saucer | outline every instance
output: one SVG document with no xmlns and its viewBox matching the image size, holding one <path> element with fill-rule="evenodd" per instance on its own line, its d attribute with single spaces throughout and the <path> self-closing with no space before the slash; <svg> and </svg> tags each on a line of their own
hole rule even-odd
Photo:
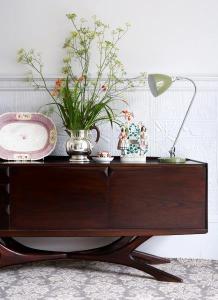
<svg viewBox="0 0 218 300">
<path fill-rule="evenodd" d="M 109 163 L 115 158 L 113 157 L 92 157 L 92 158 L 95 162 L 102 163 Z"/>
</svg>

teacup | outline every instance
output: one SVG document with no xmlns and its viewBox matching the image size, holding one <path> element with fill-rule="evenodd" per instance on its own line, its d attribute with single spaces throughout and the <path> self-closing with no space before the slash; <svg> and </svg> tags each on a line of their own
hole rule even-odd
<svg viewBox="0 0 218 300">
<path fill-rule="evenodd" d="M 98 153 L 98 157 L 101 157 L 106 158 L 111 157 L 111 154 L 107 151 L 102 151 Z"/>
</svg>

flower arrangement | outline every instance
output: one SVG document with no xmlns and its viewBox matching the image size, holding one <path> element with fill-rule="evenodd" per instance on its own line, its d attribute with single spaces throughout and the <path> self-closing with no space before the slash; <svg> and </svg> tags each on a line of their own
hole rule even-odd
<svg viewBox="0 0 218 300">
<path fill-rule="evenodd" d="M 18 62 L 28 66 L 31 70 L 31 81 L 36 88 L 43 88 L 47 91 L 51 98 L 51 105 L 55 105 L 64 125 L 67 130 L 88 130 L 97 124 L 108 120 L 113 126 L 113 123 L 119 123 L 119 113 L 113 108 L 116 101 L 122 101 L 126 103 L 122 94 L 136 85 L 143 84 L 147 75 L 143 74 L 133 79 L 126 79 L 126 73 L 123 65 L 118 56 L 119 52 L 118 44 L 129 28 L 129 23 L 123 27 L 119 27 L 113 30 L 106 24 L 94 16 L 92 19 L 91 25 L 87 20 L 77 18 L 76 14 L 72 13 L 67 15 L 68 20 L 72 23 L 72 30 L 64 43 L 63 47 L 66 51 L 66 55 L 63 60 L 62 77 L 56 80 L 54 90 L 50 89 L 43 74 L 43 66 L 40 55 L 33 50 L 27 51 L 21 48 L 18 52 Z M 97 70 L 95 79 L 90 77 L 90 69 L 95 65 Z M 37 74 L 40 80 L 36 79 L 35 74 Z"/>
</svg>

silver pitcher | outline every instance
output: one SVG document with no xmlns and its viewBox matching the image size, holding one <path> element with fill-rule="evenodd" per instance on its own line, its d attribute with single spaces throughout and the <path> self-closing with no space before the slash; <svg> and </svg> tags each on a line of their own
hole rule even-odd
<svg viewBox="0 0 218 300">
<path fill-rule="evenodd" d="M 91 153 L 92 150 L 94 146 L 92 145 L 91 138 L 91 131 L 94 128 L 97 132 L 97 137 L 95 142 L 97 143 L 100 137 L 100 132 L 98 128 L 99 127 L 94 126 L 91 130 L 72 130 L 67 130 L 70 135 L 70 139 L 67 141 L 66 146 L 66 151 L 70 158 L 69 160 L 72 162 L 89 162 L 89 158 L 88 157 Z"/>
</svg>

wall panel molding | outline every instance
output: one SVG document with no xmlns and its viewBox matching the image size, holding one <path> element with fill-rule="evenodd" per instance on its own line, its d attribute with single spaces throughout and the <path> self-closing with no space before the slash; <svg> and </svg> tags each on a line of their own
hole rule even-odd
<svg viewBox="0 0 218 300">
<path fill-rule="evenodd" d="M 19 75 L 14 74 L 0 75 L 0 91 L 39 91 L 44 89 L 37 89 L 32 86 L 30 82 L 28 82 L 27 77 Z M 192 79 L 196 82 L 198 90 L 211 90 L 218 91 L 218 75 L 203 75 L 199 74 L 199 75 L 186 74 L 184 75 L 178 75 L 181 76 L 188 77 Z M 191 90 L 193 86 L 186 82 L 178 81 L 172 85 L 170 91 L 187 90 Z M 49 88 L 52 88 L 56 79 L 61 78 L 61 74 L 54 74 L 50 75 L 46 75 L 45 78 Z M 133 91 L 137 90 L 144 90 L 144 87 L 139 86 L 129 91 L 135 92 Z M 127 78 L 133 78 L 138 75 L 132 75 Z M 41 80 L 39 77 L 34 78 L 40 82 Z M 145 86 L 145 90 L 149 90 L 147 86 Z M 96 78 L 93 75 L 92 78 Z"/>
</svg>

